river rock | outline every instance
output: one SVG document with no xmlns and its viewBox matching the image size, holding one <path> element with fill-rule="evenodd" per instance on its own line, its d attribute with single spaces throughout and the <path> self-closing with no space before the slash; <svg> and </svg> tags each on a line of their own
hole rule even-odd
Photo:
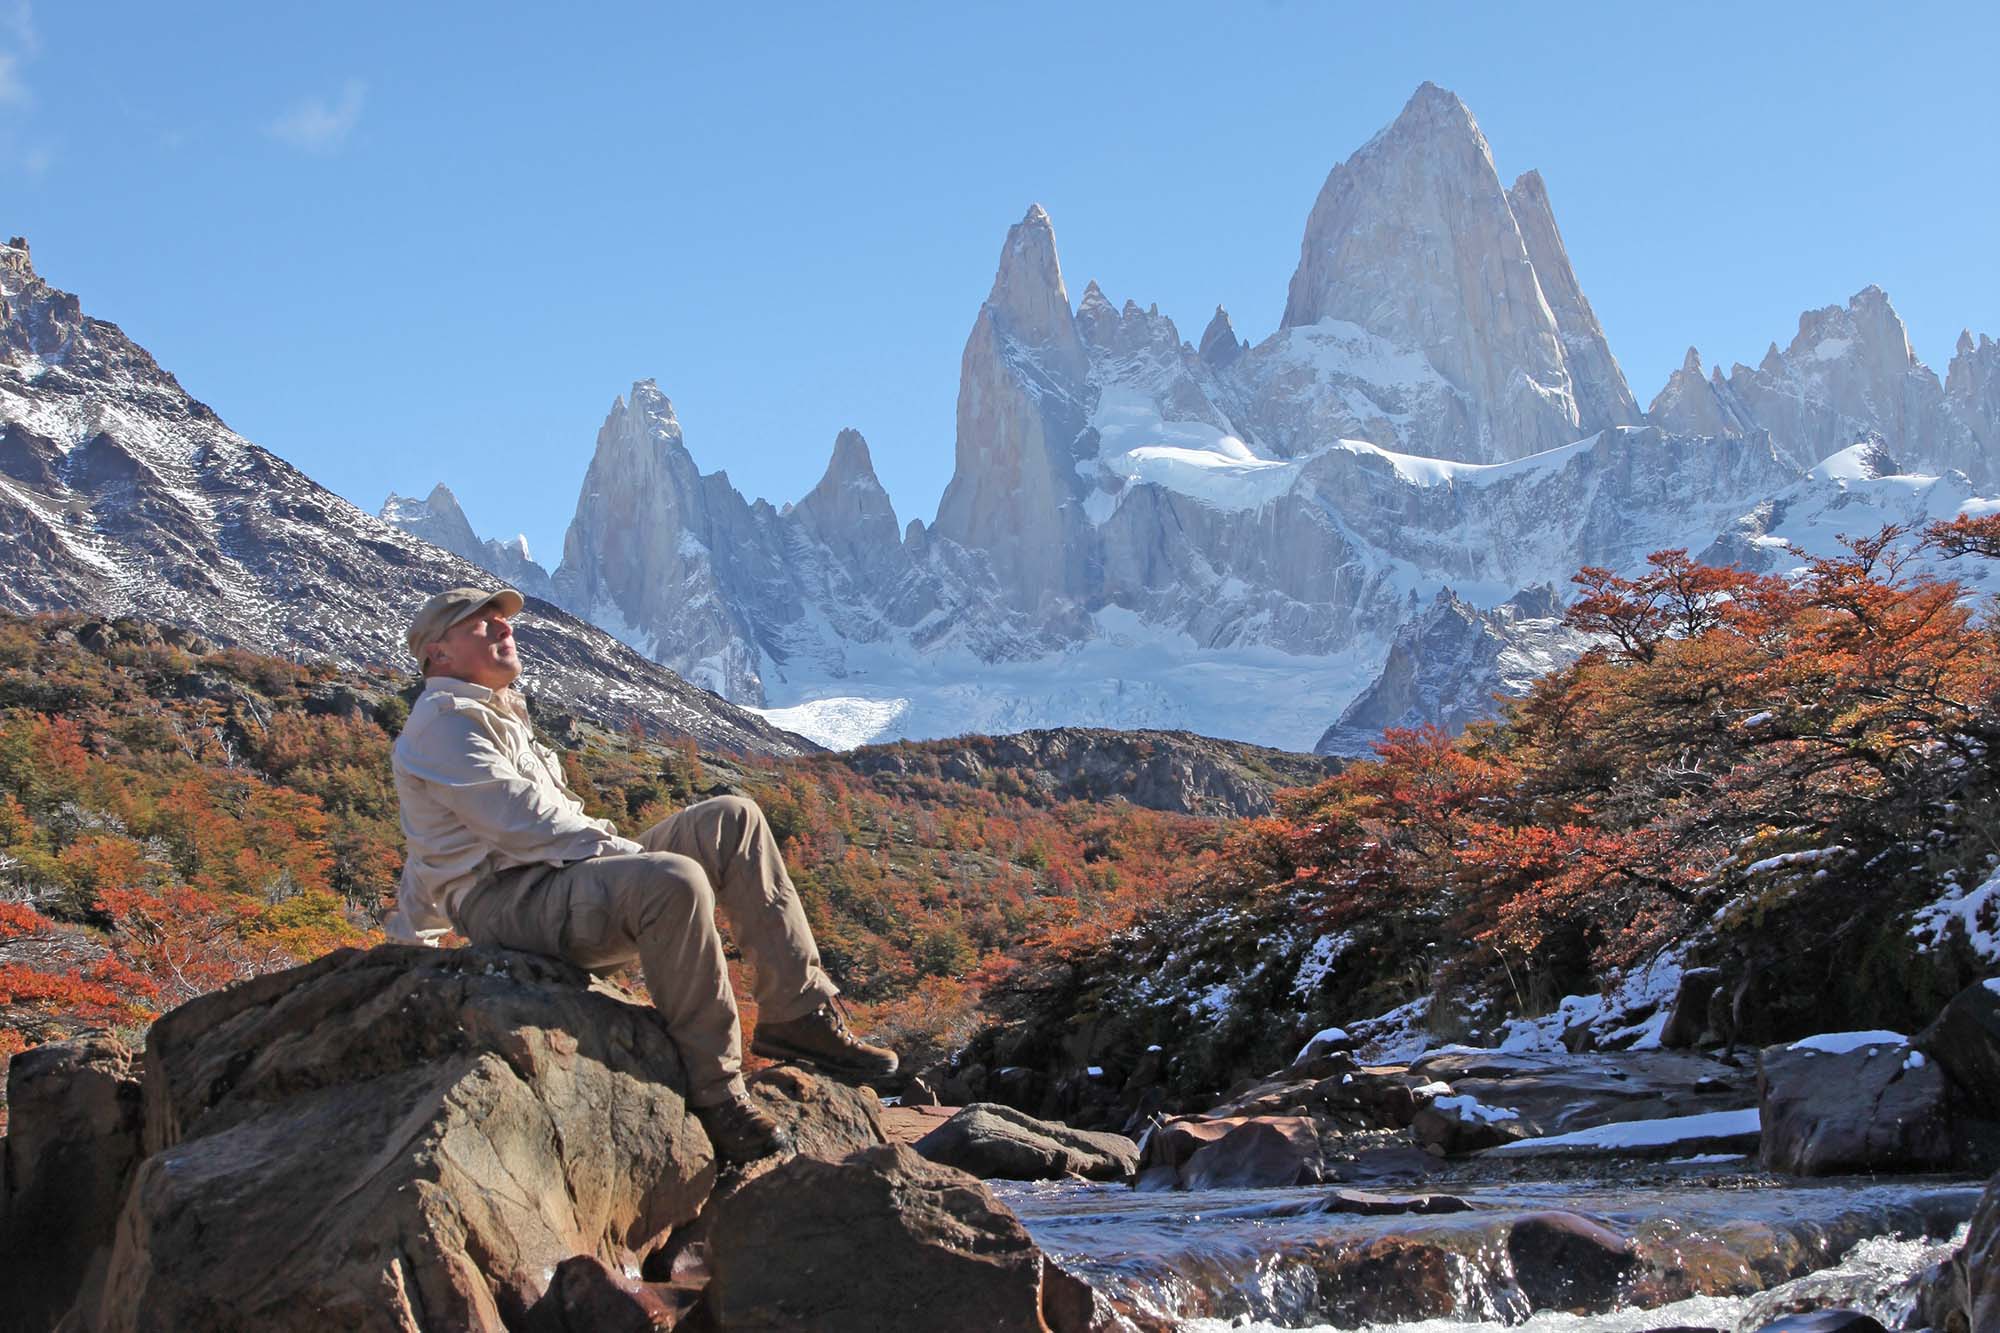
<svg viewBox="0 0 2000 1333">
<path fill-rule="evenodd" d="M 647 1283 L 613 1271 L 597 1256 L 578 1255 L 558 1265 L 546 1293 L 523 1324 L 528 1333 L 652 1333 L 677 1327 L 698 1302 L 699 1293 L 661 1284 Z"/>
<path fill-rule="evenodd" d="M 145 1084 L 145 1158 L 126 1197 L 104 1282 L 80 1303 L 75 1324 L 83 1329 L 191 1328 L 500 1329 L 523 1320 L 565 1260 L 582 1253 L 626 1272 L 699 1209 L 714 1177 L 713 1152 L 683 1101 L 681 1062 L 656 1012 L 557 960 L 502 950 L 387 947 L 336 952 L 311 964 L 207 994 L 160 1018 L 150 1033 Z"/>
<path fill-rule="evenodd" d="M 1714 967 L 1693 967 L 1684 970 L 1659 1037 L 1660 1045 L 1669 1049 L 1695 1047 L 1710 1028 L 1710 1003 L 1722 983 L 1721 969 Z"/>
<path fill-rule="evenodd" d="M 1410 1128 L 1427 1150 L 1443 1156 L 1452 1156 L 1481 1150 L 1523 1137 L 1518 1113 L 1468 1102 L 1465 1098 L 1444 1097 L 1425 1106 L 1416 1113 Z"/>
<path fill-rule="evenodd" d="M 1943 1065 L 1971 1109 L 1983 1117 L 2000 1120 L 2000 979 L 1979 982 L 1959 992 L 1912 1044 Z"/>
<path fill-rule="evenodd" d="M 1888 1333 L 1884 1325 L 1872 1316 L 1860 1311 L 1848 1310 L 1824 1310 L 1785 1316 L 1760 1327 L 1756 1333 Z"/>
<path fill-rule="evenodd" d="M 1139 1157 L 1137 1145 L 1123 1135 L 1077 1130 L 1059 1123 L 1038 1120 L 1012 1108 L 993 1104 L 977 1104 L 964 1108 L 915 1144 L 916 1150 L 925 1157 L 984 1178 L 1035 1180 L 1079 1176 L 1093 1180 L 1121 1180 L 1136 1174 Z"/>
<path fill-rule="evenodd" d="M 791 1065 L 777 1065 L 760 1071 L 746 1082 L 751 1097 L 790 1131 L 799 1153 L 836 1161 L 855 1151 L 887 1142 L 880 1101 L 871 1089 L 844 1084 Z"/>
<path fill-rule="evenodd" d="M 1767 1047 L 1759 1059 L 1760 1161 L 1765 1167 L 1802 1175 L 1881 1170 L 1921 1170 L 1942 1167 L 1951 1160 L 1952 1148 L 1944 1078 L 1939 1065 L 1902 1043 L 1885 1043 L 1841 1053 Z"/>
<path fill-rule="evenodd" d="M 1456 1051 L 1428 1055 L 1411 1064 L 1411 1074 L 1449 1084 L 1454 1092 L 1487 1106 L 1515 1111 L 1520 1132 L 1536 1137 L 1577 1131 L 1611 1123 L 1743 1109 L 1757 1103 L 1751 1071 L 1698 1054 L 1675 1051 L 1611 1052 L 1564 1054 L 1542 1052 Z"/>
<path fill-rule="evenodd" d="M 712 1230 L 714 1257 L 707 1306 L 720 1330 L 811 1330 L 868 1333 L 887 1328 L 944 1328 L 975 1322 L 984 1330 L 1042 1333 L 1042 1257 L 1018 1220 L 973 1176 L 923 1158 L 903 1144 L 873 1148 L 836 1163 L 798 1156 L 748 1182 L 717 1209 Z"/>
<path fill-rule="evenodd" d="M 1638 1262 L 1631 1242 L 1600 1224 L 1572 1213 L 1552 1212 L 1526 1215 L 1516 1220 L 1508 1232 L 1507 1249 L 1520 1287 L 1533 1309 L 1592 1311 L 1607 1309 Z"/>
<path fill-rule="evenodd" d="M 1278 1188 L 1317 1183 L 1324 1178 L 1325 1167 L 1315 1123 L 1307 1117 L 1266 1116 L 1247 1118 L 1210 1143 L 1198 1149 L 1181 1165 L 1179 1183 L 1185 1189 L 1239 1188 Z"/>
<path fill-rule="evenodd" d="M 1917 1302 L 1913 1318 L 1934 1329 L 1955 1332 L 1971 1329 L 1983 1333 L 2000 1328 L 2000 1173 L 1990 1180 L 1969 1225 L 1967 1241 L 1951 1257 L 1926 1272 L 1916 1285 Z"/>
<path fill-rule="evenodd" d="M 110 1243 L 126 1188 L 142 1151 L 141 1091 L 131 1051 L 114 1038 L 102 1037 L 38 1046 L 15 1055 L 8 1070 L 8 1135 L 0 1141 L 0 1263 L 8 1293 L 4 1320 L 10 1328 L 40 1329 L 52 1326 L 74 1301 L 88 1269 Z"/>
</svg>

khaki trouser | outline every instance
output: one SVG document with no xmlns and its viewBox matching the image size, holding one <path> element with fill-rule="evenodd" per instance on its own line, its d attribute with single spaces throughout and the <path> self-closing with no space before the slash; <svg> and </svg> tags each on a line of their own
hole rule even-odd
<svg viewBox="0 0 2000 1333">
<path fill-rule="evenodd" d="M 470 941 L 558 956 L 592 971 L 606 971 L 638 959 L 651 994 L 688 1068 L 691 1104 L 710 1105 L 741 1091 L 741 1031 L 714 913 L 719 901 L 738 945 L 753 965 L 760 1018 L 777 1023 L 803 1017 L 838 991 L 821 966 L 815 942 L 769 826 L 755 802 L 729 795 L 694 804 L 654 826 L 639 838 L 645 854 L 602 856 L 557 867 L 533 866 L 509 871 L 465 894 L 451 911 L 455 925 Z"/>
</svg>

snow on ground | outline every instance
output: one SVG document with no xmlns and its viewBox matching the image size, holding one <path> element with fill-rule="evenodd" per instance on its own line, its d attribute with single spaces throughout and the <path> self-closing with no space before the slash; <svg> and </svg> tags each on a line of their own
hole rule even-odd
<svg viewBox="0 0 2000 1333">
<path fill-rule="evenodd" d="M 1309 1039 L 1294 1058 L 1294 1065 L 1307 1058 L 1316 1043 L 1327 1042 L 1345 1042 L 1351 1039 L 1346 1029 L 1336 1026 L 1322 1029 Z"/>
<path fill-rule="evenodd" d="M 1553 1013 L 1537 1018 L 1507 1020 L 1498 1049 L 1510 1052 L 1563 1051 L 1562 1034 L 1579 1025 L 1586 1025 L 1598 1033 L 1601 1044 L 1621 1043 L 1632 1037 L 1627 1050 L 1657 1049 L 1669 1007 L 1681 983 L 1682 965 L 1678 952 L 1662 952 L 1644 966 L 1624 974 L 1608 998 L 1603 995 L 1572 995 L 1561 1000 Z"/>
<path fill-rule="evenodd" d="M 1864 1048 L 1905 1045 L 1908 1040 L 1907 1035 L 1885 1030 L 1869 1030 L 1820 1034 L 1801 1039 L 1790 1044 L 1787 1050 L 1812 1053 L 1845 1054 Z"/>
<path fill-rule="evenodd" d="M 1940 947 L 1955 933 L 1961 934 L 1976 955 L 1989 964 L 2000 963 L 2000 872 L 1996 872 L 1975 888 L 1966 891 L 1954 878 L 1948 878 L 1946 891 L 1935 901 L 1917 910 L 1913 917 L 1909 933 L 1919 941 L 1920 951 Z"/>
<path fill-rule="evenodd" d="M 1403 1064 L 1415 1059 L 1431 1048 L 1432 1038 L 1424 1028 L 1431 1002 L 1430 996 L 1423 996 L 1378 1016 L 1349 1024 L 1349 1029 L 1361 1044 L 1355 1053 L 1362 1064 Z"/>
<path fill-rule="evenodd" d="M 1663 1146 L 1685 1141 L 1760 1133 L 1760 1117 L 1756 1107 L 1738 1110 L 1711 1112 L 1695 1115 L 1613 1123 L 1565 1134 L 1519 1140 L 1486 1150 L 1489 1155 L 1518 1154 L 1558 1147 L 1593 1149 L 1613 1149 Z"/>
<path fill-rule="evenodd" d="M 1437 1096 L 1430 1104 L 1436 1109 L 1457 1113 L 1462 1120 L 1476 1120 L 1487 1124 L 1519 1119 L 1519 1112 L 1511 1108 L 1490 1106 L 1479 1101 L 1472 1095 Z"/>
<path fill-rule="evenodd" d="M 1308 950 L 1297 969 L 1291 990 L 1292 994 L 1303 999 L 1319 988 L 1334 971 L 1334 965 L 1355 940 L 1354 932 L 1343 931 L 1319 937 Z M 1331 1033 L 1341 1031 L 1336 1028 L 1326 1030 Z"/>
</svg>

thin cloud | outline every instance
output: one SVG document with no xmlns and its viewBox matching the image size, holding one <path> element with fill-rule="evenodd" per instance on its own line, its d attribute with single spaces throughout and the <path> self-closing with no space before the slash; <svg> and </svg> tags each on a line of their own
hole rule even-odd
<svg viewBox="0 0 2000 1333">
<path fill-rule="evenodd" d="M 30 0 L 13 0 L 13 3 L 0 3 L 0 33 L 4 33 L 11 42 L 29 54 L 35 53 L 39 48 L 38 35 L 34 24 Z"/>
<path fill-rule="evenodd" d="M 14 54 L 0 51 L 0 105 L 24 106 L 32 100 L 29 90 L 20 73 L 20 61 Z"/>
<path fill-rule="evenodd" d="M 343 85 L 337 97 L 330 99 L 309 97 L 265 127 L 270 137 L 304 151 L 322 153 L 334 152 L 346 143 L 361 116 L 366 89 L 362 79 L 349 79 Z"/>
</svg>

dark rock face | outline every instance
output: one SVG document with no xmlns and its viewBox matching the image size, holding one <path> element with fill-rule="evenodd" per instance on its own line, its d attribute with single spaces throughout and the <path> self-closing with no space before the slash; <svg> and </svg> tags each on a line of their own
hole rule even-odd
<svg viewBox="0 0 2000 1333">
<path fill-rule="evenodd" d="M 927 1159 L 964 1170 L 978 1177 L 1033 1180 L 1078 1176 L 1094 1180 L 1118 1180 L 1136 1174 L 1139 1154 L 1135 1143 L 1121 1135 L 1072 1129 L 1059 1123 L 1038 1120 L 1012 1108 L 986 1103 L 968 1106 L 915 1144 L 916 1150 Z"/>
<path fill-rule="evenodd" d="M 1946 1005 L 1933 1023 L 1915 1038 L 1912 1044 L 1943 1066 L 1971 1109 L 1988 1118 L 2000 1119 L 2000 987 L 1988 980 L 1965 988 Z"/>
<path fill-rule="evenodd" d="M 1884 1325 L 1868 1314 L 1850 1310 L 1826 1310 L 1787 1316 L 1762 1326 L 1757 1333 L 1888 1333 Z"/>
<path fill-rule="evenodd" d="M 1903 1044 L 1885 1044 L 1837 1054 L 1771 1047 L 1760 1055 L 1758 1087 L 1762 1137 L 1759 1158 L 1765 1167 L 1803 1175 L 1894 1169 L 1923 1170 L 1946 1166 L 1952 1154 L 1945 1082 L 1938 1064 Z"/>
<path fill-rule="evenodd" d="M 1671 1049 L 1694 1047 L 1710 1029 L 1710 1004 L 1721 984 L 1721 969 L 1713 967 L 1692 967 L 1684 971 L 1659 1039 L 1661 1046 Z"/>
<path fill-rule="evenodd" d="M 1630 1242 L 1596 1223 L 1571 1213 L 1544 1213 L 1518 1219 L 1509 1232 L 1506 1246 L 1521 1288 L 1533 1309 L 1606 1309 L 1638 1262 Z"/>
<path fill-rule="evenodd" d="M 628 1270 L 698 1211 L 715 1176 L 710 1147 L 679 1095 L 680 1061 L 657 1015 L 555 960 L 491 949 L 433 950 L 390 946 L 348 951 L 199 998 L 158 1020 L 148 1050 L 146 1158 L 126 1200 L 104 1282 L 79 1307 L 81 1328 L 500 1328 L 540 1301 L 557 1266 L 580 1253 Z"/>
<path fill-rule="evenodd" d="M 906 1325 L 913 1312 L 962 1312 L 995 1332 L 1043 1333 L 1041 1256 L 1021 1224 L 973 1176 L 924 1159 L 902 1144 L 857 1153 L 837 1164 L 800 1156 L 756 1178 L 719 1206 L 712 1231 L 715 1258 L 708 1305 L 722 1330 L 864 1332 Z"/>
<path fill-rule="evenodd" d="M 14 1056 L 8 1072 L 9 1133 L 0 1143 L 0 1254 L 4 1254 L 10 1289 L 7 1301 L 9 1327 L 48 1328 L 72 1305 L 93 1261 L 101 1264 L 142 1145 L 142 1108 L 132 1053 L 114 1038 L 96 1038 L 33 1048 Z"/>
</svg>

